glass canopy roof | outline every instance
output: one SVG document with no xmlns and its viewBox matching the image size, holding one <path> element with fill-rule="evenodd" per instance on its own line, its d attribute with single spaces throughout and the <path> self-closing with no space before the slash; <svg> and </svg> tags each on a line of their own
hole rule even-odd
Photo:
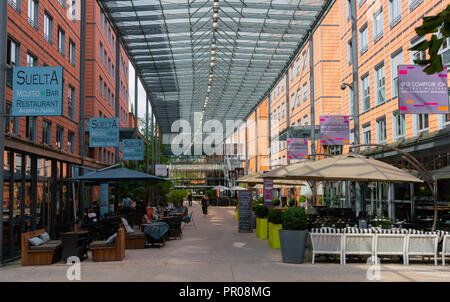
<svg viewBox="0 0 450 302">
<path fill-rule="evenodd" d="M 185 119 L 193 125 L 194 112 L 200 112 L 204 121 L 215 119 L 223 123 L 227 120 L 244 120 L 251 111 L 270 91 L 305 41 L 308 34 L 331 1 L 326 0 L 151 0 L 100 0 L 118 34 L 144 86 L 150 94 L 155 114 L 163 133 L 170 133 L 172 122 L 179 119 Z"/>
</svg>

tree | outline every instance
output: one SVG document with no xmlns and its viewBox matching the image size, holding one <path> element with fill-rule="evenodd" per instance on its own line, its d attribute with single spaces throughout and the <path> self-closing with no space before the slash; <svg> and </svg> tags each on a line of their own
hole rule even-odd
<svg viewBox="0 0 450 302">
<path fill-rule="evenodd" d="M 438 54 L 438 52 L 446 38 L 450 37 L 450 4 L 447 8 L 440 13 L 434 16 L 423 17 L 423 25 L 415 28 L 415 30 L 418 36 L 425 36 L 432 33 L 430 38 L 414 46 L 409 50 L 421 51 L 428 50 L 429 59 L 421 60 L 414 60 L 415 63 L 421 66 L 428 66 L 423 70 L 428 74 L 432 74 L 443 71 L 443 67 L 442 56 Z M 436 33 L 440 33 L 441 37 L 440 39 Z"/>
</svg>

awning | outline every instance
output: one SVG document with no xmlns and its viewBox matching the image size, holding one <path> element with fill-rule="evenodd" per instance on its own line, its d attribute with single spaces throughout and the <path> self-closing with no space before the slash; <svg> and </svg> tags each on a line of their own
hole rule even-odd
<svg viewBox="0 0 450 302">
<path fill-rule="evenodd" d="M 71 180 L 75 180 L 79 181 L 88 182 L 107 183 L 111 182 L 134 181 L 167 181 L 167 179 L 148 174 L 134 170 L 129 169 L 125 168 L 120 168 L 116 169 L 112 169 L 89 173 L 84 175 L 72 178 Z"/>
</svg>

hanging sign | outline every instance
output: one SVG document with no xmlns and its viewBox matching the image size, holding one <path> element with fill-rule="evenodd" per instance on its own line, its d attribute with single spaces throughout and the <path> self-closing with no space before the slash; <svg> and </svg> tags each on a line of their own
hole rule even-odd
<svg viewBox="0 0 450 302">
<path fill-rule="evenodd" d="M 290 159 L 298 159 L 298 160 L 307 158 L 308 156 L 308 139 L 298 138 L 294 138 L 292 139 L 288 139 L 286 140 L 287 144 L 287 158 Z"/>
<path fill-rule="evenodd" d="M 63 115 L 63 67 L 13 67 L 13 94 L 11 116 L 59 116 Z"/>
<path fill-rule="evenodd" d="M 122 160 L 143 160 L 144 158 L 144 144 L 143 140 L 139 139 L 126 139 L 122 140 Z"/>
<path fill-rule="evenodd" d="M 430 75 L 427 74 L 422 70 L 426 67 L 417 65 L 398 65 L 398 86 L 399 112 L 402 114 L 440 114 L 449 113 L 449 101 L 447 75 L 447 67 L 441 72 Z"/>
<path fill-rule="evenodd" d="M 268 207 L 272 207 L 273 205 L 272 200 L 273 202 L 273 180 L 271 179 L 264 179 L 263 185 L 264 199 L 264 205 Z"/>
<path fill-rule="evenodd" d="M 89 147 L 119 147 L 119 118 L 90 118 L 89 123 Z"/>
<path fill-rule="evenodd" d="M 320 143 L 324 145 L 346 145 L 350 144 L 350 135 L 349 120 L 349 116 L 337 115 L 335 116 L 320 116 Z"/>
</svg>

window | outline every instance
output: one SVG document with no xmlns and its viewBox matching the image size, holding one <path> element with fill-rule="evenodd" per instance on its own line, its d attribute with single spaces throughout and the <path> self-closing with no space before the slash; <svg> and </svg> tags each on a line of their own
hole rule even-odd
<svg viewBox="0 0 450 302">
<path fill-rule="evenodd" d="M 103 46 L 102 42 L 100 42 L 99 55 L 100 61 L 103 62 Z"/>
<path fill-rule="evenodd" d="M 42 141 L 44 144 L 51 145 L 51 137 L 52 133 L 51 128 L 51 122 L 47 120 L 44 119 L 42 122 Z"/>
<path fill-rule="evenodd" d="M 75 137 L 74 132 L 70 131 L 68 131 L 68 142 L 67 140 L 68 146 L 68 150 L 73 153 L 75 152 L 75 143 L 74 145 Z"/>
<path fill-rule="evenodd" d="M 58 0 L 58 1 L 61 5 L 64 9 L 66 5 L 66 0 Z"/>
<path fill-rule="evenodd" d="M 303 123 L 304 127 L 306 125 L 308 125 L 308 115 L 304 115 L 303 118 Z"/>
<path fill-rule="evenodd" d="M 392 98 L 397 97 L 398 95 L 398 65 L 403 64 L 403 58 L 402 49 L 391 56 L 391 90 Z"/>
<path fill-rule="evenodd" d="M 294 65 L 295 64 L 291 65 L 290 70 L 290 81 L 293 81 L 294 77 Z"/>
<path fill-rule="evenodd" d="M 367 22 L 360 30 L 360 54 L 362 54 L 368 50 L 368 29 Z"/>
<path fill-rule="evenodd" d="M 383 143 L 387 142 L 387 134 L 386 123 L 386 119 L 384 116 L 376 121 L 376 131 L 377 135 L 376 139 L 377 143 Z"/>
<path fill-rule="evenodd" d="M 423 0 L 409 0 L 409 10 L 411 11 L 413 10 L 423 2 Z"/>
<path fill-rule="evenodd" d="M 11 66 L 19 66 L 20 64 L 20 48 L 19 44 L 12 40 L 13 39 L 8 38 L 7 43 L 7 64 Z"/>
<path fill-rule="evenodd" d="M 53 19 L 46 11 L 44 14 L 44 40 L 45 40 L 51 44 L 53 44 Z"/>
<path fill-rule="evenodd" d="M 36 117 L 26 117 L 26 138 L 28 138 L 30 140 L 35 141 L 36 139 L 36 128 L 37 130 L 36 124 L 37 120 Z"/>
<path fill-rule="evenodd" d="M 307 100 L 308 94 L 307 83 L 304 83 L 302 88 L 303 98 L 303 102 L 306 102 Z"/>
<path fill-rule="evenodd" d="M 74 42 L 69 39 L 69 61 L 74 67 L 76 64 L 76 47 Z"/>
<path fill-rule="evenodd" d="M 305 69 L 307 64 L 307 51 L 305 50 L 302 54 L 302 69 Z"/>
<path fill-rule="evenodd" d="M 348 65 L 352 65 L 352 41 L 351 38 L 348 42 L 347 47 L 347 51 Z"/>
<path fill-rule="evenodd" d="M 301 91 L 300 89 L 301 88 L 297 89 L 297 105 L 298 107 L 301 103 Z"/>
<path fill-rule="evenodd" d="M 39 28 L 39 2 L 36 0 L 28 0 L 28 24 L 30 24 L 34 29 L 38 30 Z"/>
<path fill-rule="evenodd" d="M 285 85 L 285 79 L 283 78 L 281 82 L 281 91 L 283 92 L 285 87 L 284 83 Z"/>
<path fill-rule="evenodd" d="M 362 114 L 370 109 L 370 81 L 368 73 L 367 75 L 363 76 L 361 80 L 361 97 L 362 97 L 361 101 L 362 107 L 361 105 L 362 110 Z"/>
<path fill-rule="evenodd" d="M 280 108 L 281 112 L 281 118 L 284 118 L 285 116 L 285 105 L 286 104 L 282 103 Z"/>
<path fill-rule="evenodd" d="M 99 78 L 99 95 L 101 96 L 103 93 L 103 80 L 101 76 Z"/>
<path fill-rule="evenodd" d="M 36 67 L 38 66 L 37 61 L 37 57 L 32 54 L 28 52 L 27 55 L 27 67 Z"/>
<path fill-rule="evenodd" d="M 22 0 L 8 0 L 8 4 L 12 7 L 19 13 L 21 13 L 22 9 L 21 11 L 22 4 Z"/>
<path fill-rule="evenodd" d="M 103 95 L 106 100 L 107 97 L 107 86 L 105 82 L 104 84 L 103 91 Z"/>
<path fill-rule="evenodd" d="M 113 64 L 112 66 L 112 79 L 114 82 L 115 78 L 115 69 Z"/>
<path fill-rule="evenodd" d="M 411 64 L 414 64 L 414 61 L 417 60 L 425 60 L 427 56 L 426 50 L 421 50 L 423 51 L 417 51 L 415 52 L 411 51 Z M 412 47 L 419 43 L 423 41 L 424 39 L 417 37 L 411 41 L 411 47 Z"/>
<path fill-rule="evenodd" d="M 362 131 L 362 143 L 365 144 L 371 144 L 371 134 L 370 123 L 369 125 L 363 126 Z M 368 147 L 364 147 L 365 150 Z"/>
<path fill-rule="evenodd" d="M 390 27 L 393 27 L 401 21 L 401 0 L 389 0 L 389 17 Z"/>
<path fill-rule="evenodd" d="M 384 62 L 383 64 L 375 68 L 375 97 L 376 105 L 383 104 L 386 100 L 385 78 L 385 71 Z"/>
<path fill-rule="evenodd" d="M 68 117 L 72 120 L 74 120 L 74 112 L 75 94 L 75 88 L 71 86 L 69 86 L 68 97 Z"/>
<path fill-rule="evenodd" d="M 424 132 L 427 132 L 429 127 L 429 115 L 427 114 L 417 114 L 417 134 L 419 135 Z"/>
<path fill-rule="evenodd" d="M 296 76 L 299 76 L 300 74 L 300 67 L 301 69 L 300 62 L 300 58 L 297 58 L 296 63 Z"/>
<path fill-rule="evenodd" d="M 347 21 L 351 19 L 351 0 L 347 0 L 346 3 L 346 9 Z"/>
<path fill-rule="evenodd" d="M 349 117 L 350 119 L 353 118 L 354 113 L 354 109 L 353 94 L 353 88 L 352 90 L 349 86 L 348 89 L 348 96 L 349 104 L 349 108 L 348 113 L 349 111 Z"/>
<path fill-rule="evenodd" d="M 64 128 L 60 127 L 61 126 L 56 126 L 56 147 L 59 149 L 63 149 L 64 143 Z"/>
<path fill-rule="evenodd" d="M 65 56 L 65 33 L 59 26 L 58 28 L 58 52 L 64 56 Z"/>
<path fill-rule="evenodd" d="M 291 107 L 291 111 L 292 110 L 295 108 L 295 93 L 293 93 L 292 95 L 291 93 L 290 103 Z"/>
<path fill-rule="evenodd" d="M 405 135 L 406 131 L 405 114 L 399 114 L 398 110 L 393 113 L 393 127 L 394 141 L 406 136 Z"/>
<path fill-rule="evenodd" d="M 76 21 L 76 2 L 75 0 L 71 0 L 70 2 L 69 9 L 70 14 L 69 18 L 73 21 Z"/>
<path fill-rule="evenodd" d="M 383 12 L 381 8 L 374 16 L 373 19 L 373 30 L 374 42 L 378 41 L 383 35 L 383 24 L 384 26 L 383 19 Z"/>
</svg>

